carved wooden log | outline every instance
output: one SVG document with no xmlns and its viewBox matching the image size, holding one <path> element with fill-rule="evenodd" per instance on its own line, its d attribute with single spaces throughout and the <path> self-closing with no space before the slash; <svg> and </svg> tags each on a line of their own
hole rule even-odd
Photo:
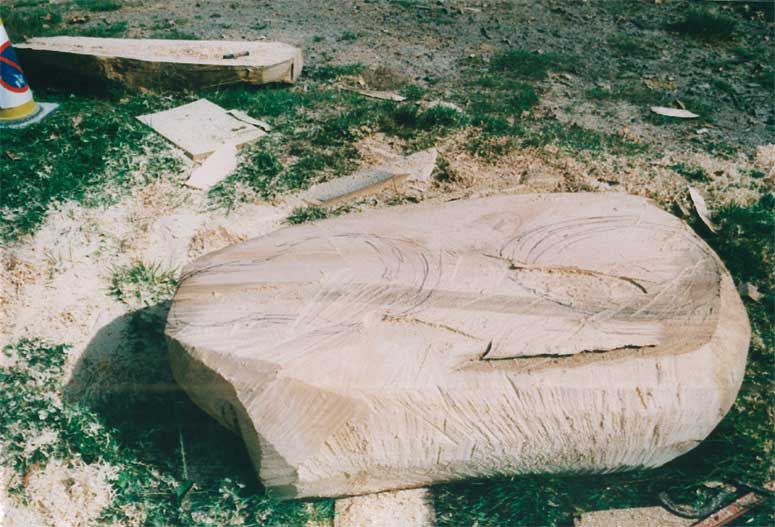
<svg viewBox="0 0 775 527">
<path fill-rule="evenodd" d="M 710 433 L 731 406 L 742 381 L 750 332 L 746 313 L 729 275 L 713 251 L 681 221 L 641 198 L 620 194 L 533 194 L 395 208 L 292 227 L 205 256 L 188 267 L 169 314 L 167 331 L 174 375 L 196 403 L 244 438 L 261 482 L 278 495 L 288 497 L 354 495 L 495 474 L 608 472 L 660 465 L 693 448 Z"/>
<path fill-rule="evenodd" d="M 22 65 L 32 84 L 47 85 L 54 84 L 69 87 L 101 86 L 117 83 L 134 90 L 191 90 L 237 83 L 261 84 L 276 82 L 295 82 L 302 70 L 302 51 L 287 44 L 274 42 L 208 41 L 98 38 L 61 36 L 36 38 L 15 46 Z M 250 54 L 224 60 L 224 55 L 238 55 L 246 51 Z"/>
</svg>

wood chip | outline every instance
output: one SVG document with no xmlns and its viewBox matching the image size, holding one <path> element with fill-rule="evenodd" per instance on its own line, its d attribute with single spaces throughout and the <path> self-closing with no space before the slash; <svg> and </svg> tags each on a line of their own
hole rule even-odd
<svg viewBox="0 0 775 527">
<path fill-rule="evenodd" d="M 238 164 L 237 156 L 238 156 L 237 148 L 234 145 L 228 144 L 218 148 L 198 167 L 193 170 L 191 177 L 187 180 L 185 184 L 190 187 L 202 190 L 207 190 L 217 184 L 224 179 L 236 169 Z"/>
<path fill-rule="evenodd" d="M 256 141 L 267 134 L 255 125 L 243 121 L 226 112 L 223 108 L 205 99 L 201 99 L 194 102 L 169 110 L 137 117 L 137 119 L 151 127 L 158 133 L 183 150 L 195 161 L 202 161 L 222 145 L 231 144 L 238 148 Z"/>
<path fill-rule="evenodd" d="M 392 185 L 398 190 L 399 185 L 405 181 L 411 181 L 422 185 L 428 183 L 438 155 L 435 148 L 419 152 L 407 157 L 402 157 L 394 161 L 361 170 L 351 175 L 339 178 L 316 185 L 301 195 L 301 200 L 307 203 L 328 206 L 336 205 L 356 198 L 374 194 Z"/>
<path fill-rule="evenodd" d="M 741 296 L 749 298 L 758 303 L 764 297 L 757 287 L 750 283 L 746 282 L 738 284 L 738 290 Z"/>
<path fill-rule="evenodd" d="M 387 91 L 377 91 L 363 90 L 355 88 L 341 86 L 340 88 L 345 90 L 354 92 L 367 97 L 396 102 L 401 102 L 406 100 L 406 97 L 402 96 L 398 93 Z"/>
<path fill-rule="evenodd" d="M 432 496 L 427 488 L 394 491 L 337 499 L 335 505 L 334 527 L 432 527 L 435 523 L 435 513 Z"/>
<path fill-rule="evenodd" d="M 690 197 L 694 207 L 695 211 L 700 219 L 708 228 L 711 232 L 716 233 L 719 229 L 711 219 L 711 215 L 707 207 L 705 200 L 698 190 L 690 186 L 688 188 Z"/>
<path fill-rule="evenodd" d="M 659 115 L 670 117 L 689 119 L 690 118 L 698 118 L 699 115 L 684 109 L 669 108 L 667 107 L 651 106 L 651 111 Z"/>
<path fill-rule="evenodd" d="M 660 507 L 641 507 L 626 509 L 615 509 L 582 513 L 580 518 L 574 520 L 574 527 L 687 527 L 692 524 L 693 520 L 679 517 Z"/>
</svg>

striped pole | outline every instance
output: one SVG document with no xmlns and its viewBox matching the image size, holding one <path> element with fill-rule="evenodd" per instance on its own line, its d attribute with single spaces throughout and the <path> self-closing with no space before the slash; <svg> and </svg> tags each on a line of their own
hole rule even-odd
<svg viewBox="0 0 775 527">
<path fill-rule="evenodd" d="M 19 64 L 7 33 L 0 18 L 0 123 L 9 123 L 28 119 L 40 110 L 35 102 L 25 76 Z"/>
</svg>

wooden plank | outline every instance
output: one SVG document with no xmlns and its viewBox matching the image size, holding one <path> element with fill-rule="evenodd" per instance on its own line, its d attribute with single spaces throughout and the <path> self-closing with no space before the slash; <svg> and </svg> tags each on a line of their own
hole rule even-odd
<svg viewBox="0 0 775 527">
<path fill-rule="evenodd" d="M 334 206 L 356 198 L 361 198 L 391 187 L 398 190 L 404 182 L 410 181 L 422 186 L 428 184 L 438 156 L 436 149 L 432 148 L 420 152 L 372 167 L 365 168 L 350 175 L 330 180 L 313 186 L 298 197 L 303 202 L 317 205 Z"/>
<path fill-rule="evenodd" d="M 184 183 L 190 187 L 202 190 L 207 190 L 214 186 L 227 177 L 237 168 L 238 162 L 238 152 L 234 145 L 228 144 L 218 148 L 199 166 L 193 169 L 191 177 Z"/>
<path fill-rule="evenodd" d="M 56 85 L 78 90 L 119 84 L 132 90 L 192 90 L 238 83 L 261 84 L 278 82 L 291 83 L 298 79 L 303 65 L 301 50 L 287 44 L 274 42 L 126 39 L 57 36 L 36 38 L 14 46 L 31 84 L 43 86 Z M 246 51 L 250 54 L 232 59 L 222 57 L 230 53 L 237 54 Z"/>
<path fill-rule="evenodd" d="M 686 224 L 645 199 L 622 194 L 583 193 L 504 196 L 399 207 L 290 227 L 207 255 L 186 268 L 170 310 L 167 331 L 174 377 L 201 407 L 243 437 L 262 483 L 279 497 L 343 496 L 425 486 L 439 482 L 506 474 L 586 472 L 597 473 L 658 466 L 690 450 L 708 435 L 731 407 L 743 377 L 750 333 L 747 315 L 729 274 L 709 247 Z"/>
<path fill-rule="evenodd" d="M 693 520 L 679 517 L 672 514 L 668 511 L 661 507 L 639 507 L 641 508 L 617 509 L 589 512 L 583 513 L 579 519 L 574 520 L 574 527 L 688 527 L 692 524 Z"/>
<path fill-rule="evenodd" d="M 157 113 L 138 116 L 138 120 L 152 128 L 158 133 L 183 150 L 195 161 L 202 161 L 223 145 L 232 145 L 238 148 L 256 141 L 267 134 L 264 131 L 231 115 L 223 108 L 205 99 L 200 99 L 191 103 Z"/>
</svg>

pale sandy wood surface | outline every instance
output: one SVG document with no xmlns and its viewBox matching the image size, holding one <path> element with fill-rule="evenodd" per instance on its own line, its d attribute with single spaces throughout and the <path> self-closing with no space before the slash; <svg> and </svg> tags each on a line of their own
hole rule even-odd
<svg viewBox="0 0 775 527">
<path fill-rule="evenodd" d="M 195 167 L 192 171 L 191 175 L 185 183 L 187 186 L 201 190 L 207 190 L 216 185 L 230 175 L 238 167 L 238 153 L 237 149 L 234 145 L 228 144 L 219 147 L 199 166 Z"/>
<path fill-rule="evenodd" d="M 256 141 L 267 134 L 254 125 L 234 117 L 221 107 L 205 99 L 199 100 L 165 111 L 138 116 L 138 120 L 152 128 L 172 143 L 183 150 L 190 157 L 196 161 L 204 161 L 216 150 L 225 145 L 232 145 L 237 148 Z"/>
<path fill-rule="evenodd" d="M 32 84 L 57 84 L 81 87 L 91 84 L 118 83 L 128 88 L 139 90 L 190 90 L 237 83 L 260 84 L 276 82 L 296 82 L 301 72 L 303 64 L 301 49 L 279 42 L 220 41 L 132 39 L 57 36 L 35 38 L 14 46 Z M 225 54 L 248 51 L 249 55 L 232 59 L 222 59 Z"/>
<path fill-rule="evenodd" d="M 438 153 L 435 147 L 406 156 L 401 156 L 381 164 L 362 169 L 350 175 L 333 179 L 315 185 L 290 200 L 310 204 L 328 206 L 334 206 L 350 200 L 367 196 L 391 187 L 397 190 L 406 189 L 408 184 L 413 184 L 422 187 L 427 186 L 431 181 L 431 176 L 436 164 Z"/>
<path fill-rule="evenodd" d="M 336 500 L 333 527 L 432 527 L 435 523 L 435 511 L 432 498 L 429 489 L 420 488 L 387 492 L 343 498 Z"/>
<path fill-rule="evenodd" d="M 616 509 L 583 513 L 574 523 L 574 527 L 690 527 L 696 520 L 681 518 L 660 507 L 642 507 L 627 509 Z"/>
<path fill-rule="evenodd" d="M 732 405 L 743 377 L 750 332 L 746 314 L 731 278 L 715 254 L 686 224 L 645 199 L 621 194 L 576 194 L 517 195 L 399 207 L 291 227 L 207 255 L 186 268 L 169 315 L 167 333 L 174 376 L 196 403 L 243 438 L 262 483 L 280 497 L 355 495 L 496 474 L 607 472 L 658 466 L 693 448 L 708 435 Z"/>
</svg>

